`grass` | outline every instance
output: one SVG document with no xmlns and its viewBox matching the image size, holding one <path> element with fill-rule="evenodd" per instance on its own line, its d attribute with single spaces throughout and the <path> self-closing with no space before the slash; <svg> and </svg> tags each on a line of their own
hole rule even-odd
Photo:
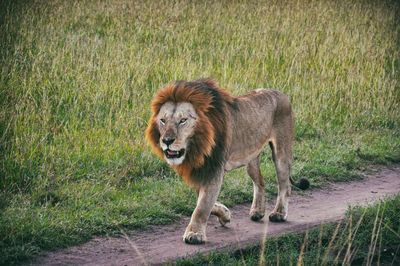
<svg viewBox="0 0 400 266">
<path fill-rule="evenodd" d="M 177 261 L 174 265 L 382 265 L 397 265 L 400 261 L 400 218 L 398 210 L 400 206 L 400 195 L 396 197 L 384 200 L 366 208 L 356 207 L 349 209 L 344 220 L 337 224 L 328 224 L 302 233 L 285 235 L 267 239 L 264 249 L 259 246 L 250 247 L 243 250 L 232 252 L 215 252 L 208 255 L 199 255 L 190 259 Z"/>
<path fill-rule="evenodd" d="M 400 46 L 399 5 L 394 1 L 324 1 L 270 2 L 212 1 L 148 1 L 137 3 L 130 1 L 21 1 L 0 2 L 0 264 L 10 264 L 35 255 L 42 251 L 80 243 L 95 235 L 117 234 L 122 229 L 143 228 L 148 225 L 168 223 L 183 215 L 190 215 L 195 203 L 194 195 L 165 164 L 153 156 L 142 135 L 150 113 L 149 103 L 156 90 L 172 80 L 211 76 L 235 95 L 260 87 L 276 88 L 290 95 L 296 116 L 296 135 L 294 177 L 310 177 L 314 188 L 328 181 L 345 181 L 360 177 L 358 172 L 370 164 L 388 164 L 400 161 Z M 252 200 L 251 182 L 242 169 L 228 174 L 221 193 L 221 202 L 231 205 Z M 268 184 L 275 184 L 274 171 L 270 162 L 270 154 L 266 151 L 262 170 Z M 268 185 L 267 192 L 275 193 L 274 185 Z"/>
</svg>

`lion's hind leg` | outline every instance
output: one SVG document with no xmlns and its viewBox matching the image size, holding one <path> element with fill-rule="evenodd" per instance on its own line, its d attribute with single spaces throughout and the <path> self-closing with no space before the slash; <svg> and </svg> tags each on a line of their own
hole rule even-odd
<svg viewBox="0 0 400 266">
<path fill-rule="evenodd" d="M 261 176 L 260 163 L 259 156 L 254 159 L 248 163 L 247 168 L 247 172 L 252 179 L 253 183 L 253 200 L 252 205 L 250 211 L 250 216 L 251 220 L 255 221 L 259 221 L 264 217 L 265 213 L 265 193 L 264 186 L 265 188 L 264 179 L 262 175 Z"/>
<path fill-rule="evenodd" d="M 270 143 L 270 145 L 272 150 L 273 158 L 276 170 L 278 185 L 278 195 L 276 204 L 274 209 L 269 216 L 269 220 L 273 222 L 283 222 L 287 220 L 288 210 L 289 197 L 291 193 L 291 188 L 289 176 L 290 176 L 291 162 L 292 155 L 291 152 L 291 142 L 289 141 L 287 142 Z"/>
<path fill-rule="evenodd" d="M 219 221 L 222 226 L 225 226 L 225 224 L 230 222 L 231 216 L 231 214 L 228 208 L 224 205 L 218 202 L 216 202 L 213 207 L 211 213 L 213 215 L 217 216 Z"/>
</svg>

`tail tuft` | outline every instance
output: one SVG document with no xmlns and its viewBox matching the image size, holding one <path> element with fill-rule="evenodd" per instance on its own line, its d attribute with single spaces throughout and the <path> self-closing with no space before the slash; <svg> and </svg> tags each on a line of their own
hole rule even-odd
<svg viewBox="0 0 400 266">
<path fill-rule="evenodd" d="M 302 190 L 305 190 L 309 188 L 310 187 L 310 183 L 308 179 L 304 178 L 302 178 L 296 183 L 290 176 L 290 180 L 292 184 L 292 185 Z"/>
<path fill-rule="evenodd" d="M 301 178 L 298 183 L 298 185 L 297 185 L 299 189 L 304 190 L 308 189 L 310 186 L 310 184 L 309 180 L 305 178 Z"/>
</svg>

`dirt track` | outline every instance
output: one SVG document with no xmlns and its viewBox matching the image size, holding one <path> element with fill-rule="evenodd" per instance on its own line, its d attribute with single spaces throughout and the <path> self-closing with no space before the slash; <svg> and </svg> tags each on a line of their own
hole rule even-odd
<svg viewBox="0 0 400 266">
<path fill-rule="evenodd" d="M 156 226 L 146 231 L 133 233 L 121 238 L 96 238 L 82 245 L 55 252 L 45 254 L 27 265 L 136 265 L 157 264 L 215 250 L 228 249 L 235 249 L 259 242 L 266 231 L 268 237 L 295 231 L 302 231 L 320 224 L 339 220 L 343 218 L 345 212 L 349 205 L 364 205 L 378 200 L 384 197 L 400 193 L 400 165 L 384 168 L 362 180 L 349 183 L 332 184 L 324 189 L 308 191 L 305 195 L 298 195 L 294 192 L 290 203 L 288 223 L 268 223 L 266 217 L 260 222 L 252 222 L 248 216 L 250 205 L 239 205 L 232 208 L 232 221 L 225 227 L 221 227 L 213 215 L 209 221 L 207 231 L 208 243 L 198 246 L 183 244 L 181 237 L 190 218 L 183 218 L 179 222 L 165 226 Z M 269 203 L 266 210 L 271 210 L 273 205 Z"/>
</svg>

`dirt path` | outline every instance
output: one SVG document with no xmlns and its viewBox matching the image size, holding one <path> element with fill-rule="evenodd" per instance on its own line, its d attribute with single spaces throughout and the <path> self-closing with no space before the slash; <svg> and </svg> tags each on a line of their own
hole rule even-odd
<svg viewBox="0 0 400 266">
<path fill-rule="evenodd" d="M 38 258 L 29 265 L 135 265 L 158 264 L 201 253 L 229 248 L 235 249 L 259 242 L 265 231 L 269 237 L 295 231 L 302 231 L 325 223 L 339 220 L 343 218 L 345 212 L 349 205 L 364 205 L 378 200 L 384 197 L 400 193 L 400 165 L 387 168 L 383 168 L 373 174 L 368 175 L 364 180 L 347 183 L 332 184 L 324 189 L 310 191 L 302 195 L 294 194 L 291 198 L 288 223 L 268 223 L 265 218 L 260 222 L 252 222 L 248 216 L 250 205 L 241 205 L 231 208 L 232 214 L 232 222 L 225 227 L 221 227 L 213 215 L 210 219 L 207 230 L 208 242 L 204 245 L 197 246 L 184 244 L 181 237 L 190 218 L 183 218 L 177 223 L 165 226 L 156 226 L 143 232 L 137 232 L 121 238 L 96 238 L 82 245 L 55 252 L 48 253 Z M 269 203 L 266 210 L 271 210 L 273 205 Z"/>
</svg>

